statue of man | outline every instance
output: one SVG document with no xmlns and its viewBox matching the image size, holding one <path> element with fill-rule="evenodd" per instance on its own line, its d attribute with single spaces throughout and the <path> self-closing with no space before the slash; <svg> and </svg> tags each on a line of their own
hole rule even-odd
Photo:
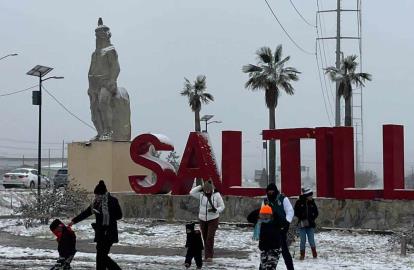
<svg viewBox="0 0 414 270">
<path fill-rule="evenodd" d="M 93 53 L 90 67 L 88 75 L 89 81 L 89 85 L 88 94 L 90 98 L 90 105 L 92 117 L 92 120 L 97 131 L 97 135 L 94 140 L 111 140 L 113 132 L 113 100 L 117 94 L 118 89 L 117 84 L 117 80 L 120 70 L 117 53 L 110 41 L 111 35 L 110 29 L 103 24 L 102 18 L 99 18 L 98 22 L 98 26 L 95 30 L 96 42 L 96 49 Z"/>
</svg>

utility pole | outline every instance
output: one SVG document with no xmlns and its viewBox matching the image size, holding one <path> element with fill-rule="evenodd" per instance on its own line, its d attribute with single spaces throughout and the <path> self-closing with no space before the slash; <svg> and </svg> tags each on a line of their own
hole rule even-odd
<svg viewBox="0 0 414 270">
<path fill-rule="evenodd" d="M 62 164 L 61 166 L 63 169 L 64 165 L 64 149 L 65 143 L 63 139 L 62 148 L 62 158 L 61 162 Z"/>
<path fill-rule="evenodd" d="M 336 12 L 336 19 L 337 31 L 335 37 L 325 37 L 317 38 L 317 40 L 336 40 L 336 50 L 335 54 L 336 56 L 336 60 L 335 65 L 337 69 L 340 69 L 341 61 L 341 55 L 343 54 L 341 50 L 341 40 L 346 39 L 351 39 L 360 40 L 360 36 L 341 36 L 341 12 L 359 12 L 360 7 L 358 4 L 357 9 L 341 9 L 341 0 L 337 0 L 337 8 L 330 10 L 318 10 L 318 13 L 329 13 Z M 340 127 L 341 123 L 341 117 L 340 98 L 339 91 L 338 93 L 339 88 L 339 84 L 337 81 L 336 84 L 335 109 L 335 125 Z"/>
<path fill-rule="evenodd" d="M 50 168 L 51 163 L 50 156 L 50 147 L 48 150 L 48 179 L 50 176 L 50 172 L 51 166 Z"/>
<path fill-rule="evenodd" d="M 339 71 L 340 67 L 341 59 L 341 0 L 337 0 L 337 11 L 336 9 L 337 15 L 337 26 L 336 45 L 336 67 Z M 340 126 L 341 124 L 341 117 L 340 102 L 339 87 L 339 83 L 340 82 L 336 81 L 335 112 L 335 126 Z"/>
</svg>

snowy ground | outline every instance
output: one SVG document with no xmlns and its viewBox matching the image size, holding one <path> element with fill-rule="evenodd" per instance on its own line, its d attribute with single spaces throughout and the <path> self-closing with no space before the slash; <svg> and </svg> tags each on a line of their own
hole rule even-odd
<svg viewBox="0 0 414 270">
<path fill-rule="evenodd" d="M 297 259 L 299 250 L 297 243 L 292 246 L 291 251 L 294 256 L 295 269 L 316 269 L 325 270 L 338 269 L 361 270 L 376 269 L 380 270 L 399 269 L 414 269 L 414 253 L 404 257 L 398 256 L 398 250 L 392 250 L 389 240 L 390 236 L 356 234 L 340 232 L 321 232 L 316 235 L 319 254 L 319 258 L 315 260 L 309 258 L 309 250 L 307 250 L 307 258 L 304 262 Z M 120 246 L 128 247 L 159 248 L 160 253 L 164 250 L 167 254 L 169 249 L 179 249 L 182 255 L 186 252 L 182 247 L 185 242 L 184 225 L 177 223 L 171 224 L 139 220 L 129 220 L 120 222 Z M 252 233 L 251 228 L 242 228 L 230 225 L 221 225 L 216 238 L 216 247 L 232 251 L 225 256 L 216 258 L 213 264 L 207 265 L 205 269 L 258 269 L 258 256 L 257 243 L 251 240 Z M 51 246 L 43 248 L 27 248 L 19 246 L 3 245 L 0 239 L 0 269 L 48 269 L 58 254 Z M 113 254 L 112 257 L 118 261 L 123 269 L 182 269 L 183 256 L 174 255 L 146 255 L 128 254 Z M 49 231 L 47 226 L 43 226 L 26 230 L 16 219 L 5 219 L 0 221 L 0 231 L 15 235 L 16 239 L 19 237 L 30 236 L 33 242 L 53 238 Z M 78 252 L 73 263 L 74 269 L 93 269 L 95 253 Z M 80 241 L 84 240 L 90 243 L 92 237 L 89 222 L 85 222 L 74 226 L 74 229 Z M 285 269 L 282 258 L 277 269 Z M 237 254 L 243 252 L 247 255 L 241 257 Z"/>
</svg>

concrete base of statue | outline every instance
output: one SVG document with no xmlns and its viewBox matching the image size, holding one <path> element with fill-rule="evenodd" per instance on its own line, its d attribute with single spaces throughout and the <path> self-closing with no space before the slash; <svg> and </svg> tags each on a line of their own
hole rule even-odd
<svg viewBox="0 0 414 270">
<path fill-rule="evenodd" d="M 131 142 L 96 141 L 89 142 L 73 142 L 68 145 L 68 179 L 77 183 L 91 193 L 100 179 L 104 180 L 109 192 L 132 192 L 129 182 L 128 177 L 132 175 L 148 175 L 151 171 L 133 162 L 130 156 L 130 148 Z"/>
</svg>

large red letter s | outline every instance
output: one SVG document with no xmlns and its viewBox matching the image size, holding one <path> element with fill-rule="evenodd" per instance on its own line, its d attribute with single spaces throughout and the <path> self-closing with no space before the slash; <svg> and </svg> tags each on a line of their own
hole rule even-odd
<svg viewBox="0 0 414 270">
<path fill-rule="evenodd" d="M 170 192 L 176 177 L 175 171 L 171 164 L 155 157 L 151 153 L 150 148 L 152 144 L 156 151 L 173 151 L 174 147 L 164 135 L 156 134 L 143 134 L 136 137 L 132 142 L 130 149 L 130 155 L 133 161 L 138 164 L 153 171 L 156 176 L 155 184 L 151 179 L 151 175 L 135 175 L 129 176 L 129 180 L 131 187 L 136 193 L 143 194 L 155 194 L 160 193 L 164 194 Z"/>
</svg>

